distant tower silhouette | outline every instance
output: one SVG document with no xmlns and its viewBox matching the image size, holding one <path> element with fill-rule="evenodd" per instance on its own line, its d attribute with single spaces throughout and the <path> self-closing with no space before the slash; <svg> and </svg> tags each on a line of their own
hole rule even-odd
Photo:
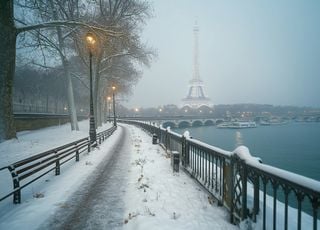
<svg viewBox="0 0 320 230">
<path fill-rule="evenodd" d="M 198 108 L 202 106 L 212 107 L 213 105 L 210 99 L 211 98 L 206 97 L 205 93 L 204 92 L 204 84 L 202 80 L 200 79 L 199 68 L 198 56 L 199 56 L 198 42 L 198 38 L 199 28 L 196 21 L 194 28 L 193 27 L 194 37 L 194 47 L 193 68 L 193 78 L 190 80 L 189 85 L 189 89 L 188 94 L 186 98 L 182 99 L 182 107 Z"/>
</svg>

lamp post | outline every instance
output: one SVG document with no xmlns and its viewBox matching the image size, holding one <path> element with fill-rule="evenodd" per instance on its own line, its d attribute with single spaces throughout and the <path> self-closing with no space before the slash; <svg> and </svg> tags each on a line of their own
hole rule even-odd
<svg viewBox="0 0 320 230">
<path fill-rule="evenodd" d="M 110 119 L 111 115 L 111 98 L 109 95 L 107 98 L 108 115 L 108 121 L 111 122 L 111 117 Z"/>
<path fill-rule="evenodd" d="M 86 35 L 86 40 L 89 50 L 89 66 L 90 72 L 89 70 L 90 84 L 90 120 L 89 124 L 90 126 L 89 131 L 90 143 L 92 146 L 95 142 L 96 144 L 96 135 L 95 120 L 94 116 L 93 97 L 93 91 L 92 68 L 92 55 L 93 57 L 92 50 L 96 42 L 96 38 L 94 34 L 90 32 L 89 31 Z"/>
<path fill-rule="evenodd" d="M 116 114 L 115 101 L 115 93 L 116 87 L 114 86 L 112 86 L 113 96 L 112 94 L 113 98 L 113 111 L 114 115 L 113 113 L 114 117 L 113 115 L 114 119 L 114 126 L 117 126 L 116 118 Z"/>
</svg>

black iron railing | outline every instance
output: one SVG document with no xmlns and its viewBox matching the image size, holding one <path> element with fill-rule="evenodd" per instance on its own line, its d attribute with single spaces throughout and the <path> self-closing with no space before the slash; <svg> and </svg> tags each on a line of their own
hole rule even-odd
<svg viewBox="0 0 320 230">
<path fill-rule="evenodd" d="M 86 137 L 68 144 L 50 150 L 30 157 L 14 163 L 4 167 L 0 168 L 0 171 L 8 169 L 12 177 L 13 185 L 13 190 L 6 195 L 0 198 L 0 202 L 1 201 L 13 195 L 13 202 L 16 204 L 21 202 L 21 190 L 32 183 L 51 172 L 55 170 L 55 175 L 60 175 L 60 169 L 62 165 L 75 158 L 76 161 L 79 161 L 80 155 L 82 153 L 91 151 L 92 146 L 91 146 L 89 137 Z M 97 133 L 97 142 L 100 144 L 112 134 L 116 129 L 115 125 L 107 130 Z"/>
<path fill-rule="evenodd" d="M 308 178 L 274 167 L 268 165 L 262 164 L 260 159 L 251 156 L 248 149 L 242 145 L 232 152 L 220 149 L 191 138 L 186 135 L 180 135 L 158 126 L 136 121 L 121 120 L 122 122 L 139 126 L 149 133 L 158 135 L 159 143 L 168 151 L 179 151 L 181 160 L 181 166 L 189 173 L 218 200 L 218 204 L 225 206 L 230 213 L 230 221 L 236 224 L 246 219 L 258 225 L 263 229 L 311 229 L 316 230 L 319 224 L 318 212 L 320 203 L 320 182 L 312 179 Z M 306 227 L 302 223 L 307 223 Z M 294 205 L 294 209 L 290 207 Z"/>
</svg>

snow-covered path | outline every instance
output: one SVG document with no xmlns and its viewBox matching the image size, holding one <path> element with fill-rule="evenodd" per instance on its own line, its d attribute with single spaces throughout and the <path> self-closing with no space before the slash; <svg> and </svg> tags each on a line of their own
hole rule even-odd
<svg viewBox="0 0 320 230">
<path fill-rule="evenodd" d="M 107 154 L 98 167 L 86 181 L 84 182 L 82 187 L 76 192 L 72 196 L 58 212 L 39 229 L 116 229 L 122 226 L 124 213 L 124 202 L 122 198 L 126 188 L 128 175 L 128 169 L 130 161 L 130 138 L 128 130 L 120 127 L 121 131 L 121 135 L 111 149 L 104 150 L 113 153 L 111 154 Z"/>
<path fill-rule="evenodd" d="M 229 223 L 229 213 L 222 207 L 217 207 L 217 203 L 189 176 L 182 172 L 173 174 L 170 164 L 170 159 L 162 148 L 158 145 L 152 145 L 150 136 L 139 128 L 121 124 L 115 133 L 94 151 L 82 157 L 79 163 L 72 163 L 69 168 L 64 168 L 62 174 L 58 177 L 52 175 L 29 188 L 35 192 L 40 191 L 45 195 L 40 199 L 32 198 L 28 193 L 24 194 L 23 204 L 17 205 L 6 205 L 0 212 L 4 215 L 0 216 L 0 229 L 110 229 L 138 229 L 142 230 L 157 229 L 239 229 Z"/>
<path fill-rule="evenodd" d="M 125 222 L 124 229 L 141 229 L 145 230 L 154 229 L 214 229 L 237 229 L 239 228 L 229 223 L 229 214 L 221 207 L 217 207 L 217 203 L 188 175 L 181 171 L 178 173 L 173 173 L 170 163 L 170 159 L 162 148 L 158 145 L 151 145 L 151 137 L 140 129 L 132 126 L 127 126 L 130 130 L 133 146 L 131 157 L 131 165 L 128 183 L 124 199 L 127 212 L 124 221 Z"/>
</svg>

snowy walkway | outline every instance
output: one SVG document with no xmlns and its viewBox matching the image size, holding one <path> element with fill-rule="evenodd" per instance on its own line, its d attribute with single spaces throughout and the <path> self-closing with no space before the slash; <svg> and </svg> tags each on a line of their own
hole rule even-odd
<svg viewBox="0 0 320 230">
<path fill-rule="evenodd" d="M 46 195 L 40 199 L 33 198 L 26 200 L 20 205 L 13 205 L 6 207 L 5 214 L 0 217 L 0 229 L 143 229 L 239 229 L 228 223 L 229 214 L 210 199 L 208 199 L 208 194 L 195 182 L 188 176 L 182 172 L 173 174 L 170 165 L 170 161 L 160 146 L 151 144 L 151 137 L 136 127 L 121 125 L 112 137 L 107 140 L 96 150 L 81 159 L 80 164 L 71 166 L 69 170 L 65 170 L 59 177 L 53 177 L 42 191 Z M 0 205 L 0 212 L 3 213 Z"/>
<path fill-rule="evenodd" d="M 130 143 L 130 137 L 127 129 L 123 129 L 121 135 L 111 149 L 107 150 L 113 154 L 107 154 L 92 175 L 90 176 L 76 193 L 72 195 L 71 199 L 65 203 L 63 207 L 40 229 L 115 229 L 120 226 L 122 226 L 124 213 L 124 201 L 122 198 L 126 188 L 128 175 L 128 170 L 130 163 L 129 155 L 130 151 L 128 143 Z"/>
</svg>

